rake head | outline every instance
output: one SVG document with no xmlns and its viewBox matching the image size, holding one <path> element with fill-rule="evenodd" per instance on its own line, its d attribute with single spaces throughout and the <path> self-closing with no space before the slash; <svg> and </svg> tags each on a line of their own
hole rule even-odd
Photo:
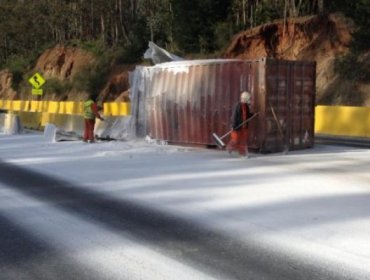
<svg viewBox="0 0 370 280">
<path fill-rule="evenodd" d="M 225 144 L 220 137 L 219 137 L 214 133 L 213 132 L 212 137 L 217 146 L 221 149 L 225 148 L 226 145 Z"/>
</svg>

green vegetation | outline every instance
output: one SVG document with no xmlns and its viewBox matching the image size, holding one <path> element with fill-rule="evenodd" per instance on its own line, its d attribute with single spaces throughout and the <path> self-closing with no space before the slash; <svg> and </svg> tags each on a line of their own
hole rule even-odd
<svg viewBox="0 0 370 280">
<path fill-rule="evenodd" d="M 368 61 L 363 59 L 363 53 L 370 50 L 370 0 L 346 1 L 342 0 L 340 1 L 333 1 L 332 9 L 336 10 L 340 10 L 347 16 L 352 18 L 356 24 L 357 28 L 353 35 L 353 40 L 351 44 L 351 52 L 336 60 L 336 70 L 343 79 L 354 81 L 365 82 L 370 82 L 370 69 Z"/>
<path fill-rule="evenodd" d="M 358 82 L 370 82 L 370 66 L 368 61 L 361 56 L 358 52 L 354 51 L 349 53 L 346 55 L 337 59 L 335 65 L 335 69 L 338 74 L 344 79 L 351 81 Z"/>
<path fill-rule="evenodd" d="M 25 73 L 29 70 L 31 65 L 33 64 L 36 59 L 36 55 L 31 55 L 27 57 L 25 57 L 22 55 L 12 55 L 12 56 L 8 58 L 7 62 L 3 66 L 8 69 L 12 74 L 12 87 L 14 90 L 18 90 L 22 81 L 24 80 L 23 77 Z"/>
<path fill-rule="evenodd" d="M 99 56 L 109 48 L 116 53 L 120 62 L 135 62 L 139 61 L 150 40 L 167 49 L 178 54 L 197 53 L 207 54 L 219 51 L 235 33 L 277 19 L 332 12 L 341 11 L 355 19 L 360 28 L 355 35 L 356 46 L 363 49 L 369 47 L 369 12 L 370 0 L 339 0 L 335 1 L 321 0 L 233 0 L 229 1 L 221 0 L 148 0 L 142 1 L 120 0 L 80 0 L 58 1 L 40 0 L 36 1 L 18 0 L 1 0 L 0 5 L 0 68 L 5 67 L 13 57 L 20 57 L 26 59 L 30 54 L 42 52 L 46 46 L 54 45 L 58 43 L 79 46 L 88 50 Z"/>
<path fill-rule="evenodd" d="M 54 93 L 59 96 L 64 94 L 70 90 L 71 90 L 72 86 L 70 83 L 56 79 L 57 78 L 51 78 L 50 80 L 49 78 L 43 87 L 44 92 L 47 94 L 52 94 Z"/>
<path fill-rule="evenodd" d="M 23 75 L 28 67 L 27 60 L 24 59 L 20 57 L 15 57 L 11 58 L 6 66 L 12 74 L 12 87 L 14 90 L 18 90 L 19 86 L 23 79 Z"/>
<path fill-rule="evenodd" d="M 233 0 L 144 0 L 140 1 L 124 0 L 76 0 L 60 1 L 40 0 L 36 1 L 22 0 L 0 0 L 0 69 L 7 68 L 13 73 L 13 89 L 18 89 L 25 74 L 33 68 L 37 57 L 48 47 L 58 44 L 80 47 L 93 53 L 97 58 L 94 66 L 80 73 L 70 82 L 73 87 L 89 91 L 99 91 L 106 81 L 110 66 L 114 64 L 135 63 L 140 62 L 149 40 L 180 56 L 195 57 L 209 57 L 219 54 L 228 44 L 233 35 L 240 31 L 277 19 L 334 12 L 340 11 L 354 19 L 358 28 L 355 33 L 352 47 L 352 54 L 338 60 L 337 65 L 344 77 L 361 80 L 368 79 L 369 75 L 364 69 L 366 68 L 361 60 L 361 53 L 370 49 L 370 0 Z M 47 90 L 64 91 L 71 85 L 62 85 L 55 81 L 49 83 Z M 356 63 L 356 72 L 350 65 Z"/>
</svg>

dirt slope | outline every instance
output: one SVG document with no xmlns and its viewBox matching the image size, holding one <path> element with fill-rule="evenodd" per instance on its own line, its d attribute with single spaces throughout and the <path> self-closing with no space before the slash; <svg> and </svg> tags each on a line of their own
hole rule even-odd
<svg viewBox="0 0 370 280">
<path fill-rule="evenodd" d="M 108 82 L 103 89 L 99 97 L 103 100 L 124 102 L 129 101 L 128 95 L 130 95 L 128 91 L 130 86 L 129 83 L 129 71 L 133 71 L 136 65 L 117 65 L 111 69 L 109 76 Z"/>
<path fill-rule="evenodd" d="M 317 62 L 317 104 L 334 104 L 364 106 L 370 106 L 370 84 L 353 82 L 338 77 L 334 66 L 337 58 L 349 53 L 349 45 L 352 39 L 351 35 L 355 28 L 354 23 L 339 13 L 326 16 L 317 16 L 289 19 L 286 23 L 279 21 L 263 25 L 240 33 L 235 36 L 224 54 L 223 58 L 232 58 L 253 59 L 261 57 L 273 57 L 278 59 L 297 60 L 313 60 Z M 40 72 L 48 82 L 52 79 L 67 82 L 71 82 L 76 73 L 80 73 L 86 67 L 91 67 L 95 57 L 89 52 L 77 48 L 58 45 L 43 53 L 39 58 L 32 72 Z M 128 101 L 128 91 L 129 87 L 128 72 L 134 69 L 135 65 L 118 65 L 111 68 L 107 82 L 100 94 L 100 101 Z M 0 99 L 30 99 L 30 87 L 25 79 L 22 90 L 15 92 L 11 87 L 12 73 L 3 69 L 0 73 Z M 61 93 L 52 93 L 41 97 L 46 100 L 80 100 L 85 98 L 88 93 L 71 88 Z M 370 61 L 370 52 L 362 56 L 363 62 Z"/>
<path fill-rule="evenodd" d="M 39 57 L 33 70 L 24 76 L 24 80 L 21 85 L 20 89 L 17 93 L 11 88 L 12 78 L 12 74 L 7 70 L 0 71 L 0 99 L 22 99 L 26 100 L 33 99 L 40 99 L 41 97 L 31 96 L 31 87 L 26 80 L 36 72 L 40 73 L 45 79 L 47 83 L 42 87 L 45 89 L 50 83 L 54 83 L 53 88 L 63 85 L 67 87 L 57 92 L 46 93 L 46 89 L 41 99 L 47 100 L 66 101 L 66 100 L 77 101 L 84 100 L 89 93 L 78 90 L 70 86 L 65 85 L 73 85 L 73 79 L 77 73 L 82 73 L 83 70 L 92 66 L 95 61 L 94 55 L 84 50 L 74 47 L 67 47 L 62 45 L 58 45 L 47 50 Z M 128 76 L 128 71 L 134 69 L 135 65 L 118 65 L 111 68 L 108 77 L 108 81 L 100 93 L 100 101 L 127 101 L 129 85 Z"/>
<path fill-rule="evenodd" d="M 38 60 L 35 70 L 41 70 L 47 78 L 57 78 L 61 80 L 69 80 L 73 79 L 74 75 L 86 67 L 90 67 L 95 60 L 93 55 L 90 53 L 77 48 L 69 48 L 62 46 L 58 46 L 43 53 Z M 128 70 L 132 70 L 134 68 L 129 65 L 116 65 L 111 68 L 107 83 L 100 93 L 100 100 L 109 101 L 113 101 L 121 96 L 121 101 L 126 100 L 124 92 L 128 90 L 129 86 L 128 75 Z M 87 94 L 86 92 L 77 92 L 72 89 L 68 94 L 67 100 L 76 100 L 85 98 Z"/>
<path fill-rule="evenodd" d="M 11 86 L 12 82 L 12 74 L 6 69 L 0 71 L 0 97 L 1 99 L 10 100 L 15 99 L 15 98 L 17 94 L 12 88 Z"/>
<path fill-rule="evenodd" d="M 57 45 L 56 47 L 46 50 L 39 58 L 37 62 L 34 70 L 42 72 L 45 78 L 56 78 L 62 80 L 71 79 L 77 73 L 94 61 L 93 55 L 88 52 L 82 50 L 78 48 L 66 47 L 61 45 Z"/>
<path fill-rule="evenodd" d="M 261 57 L 271 57 L 279 59 L 296 60 L 308 60 L 317 62 L 317 104 L 326 104 L 363 105 L 369 104 L 370 96 L 367 92 L 368 85 L 358 84 L 340 80 L 338 76 L 334 71 L 334 64 L 336 59 L 349 51 L 349 45 L 352 38 L 351 34 L 355 28 L 353 22 L 340 14 L 334 14 L 326 16 L 316 16 L 292 19 L 288 20 L 285 25 L 283 21 L 266 24 L 240 33 L 236 35 L 227 49 L 224 55 L 225 58 L 234 58 L 251 59 Z"/>
</svg>

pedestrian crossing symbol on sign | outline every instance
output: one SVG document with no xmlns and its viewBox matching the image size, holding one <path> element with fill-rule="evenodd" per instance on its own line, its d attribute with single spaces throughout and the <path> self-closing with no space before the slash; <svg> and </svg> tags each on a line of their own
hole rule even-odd
<svg viewBox="0 0 370 280">
<path fill-rule="evenodd" d="M 36 73 L 28 80 L 31 85 L 36 89 L 42 88 L 40 87 L 45 83 L 45 79 L 38 73 Z"/>
</svg>

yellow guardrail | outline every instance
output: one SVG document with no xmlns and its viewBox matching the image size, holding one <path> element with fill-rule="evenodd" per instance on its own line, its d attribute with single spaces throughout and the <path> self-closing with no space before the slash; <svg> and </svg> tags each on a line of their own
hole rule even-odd
<svg viewBox="0 0 370 280">
<path fill-rule="evenodd" d="M 116 102 L 112 102 L 108 103 L 104 103 L 104 115 L 118 116 L 125 115 L 129 115 L 131 110 L 130 105 L 130 103 Z"/>
<path fill-rule="evenodd" d="M 48 123 L 63 123 L 72 117 L 81 116 L 83 115 L 83 102 L 78 102 L 68 101 L 64 102 L 50 101 L 42 101 L 4 100 L 0 100 L 0 108 L 10 112 L 14 112 L 20 116 L 22 120 L 22 123 L 25 127 L 33 129 L 41 129 Z M 103 114 L 106 116 L 125 116 L 130 115 L 130 103 L 118 102 L 103 103 Z"/>
<path fill-rule="evenodd" d="M 11 111 L 28 112 L 35 112 L 57 114 L 62 114 L 83 115 L 83 102 L 78 102 L 68 101 L 64 102 L 50 101 L 36 101 L 6 100 L 0 100 L 0 109 Z M 104 115 L 113 116 L 125 116 L 130 115 L 131 108 L 130 107 L 130 103 L 124 102 L 111 102 L 109 103 L 104 103 L 103 105 Z"/>
</svg>

